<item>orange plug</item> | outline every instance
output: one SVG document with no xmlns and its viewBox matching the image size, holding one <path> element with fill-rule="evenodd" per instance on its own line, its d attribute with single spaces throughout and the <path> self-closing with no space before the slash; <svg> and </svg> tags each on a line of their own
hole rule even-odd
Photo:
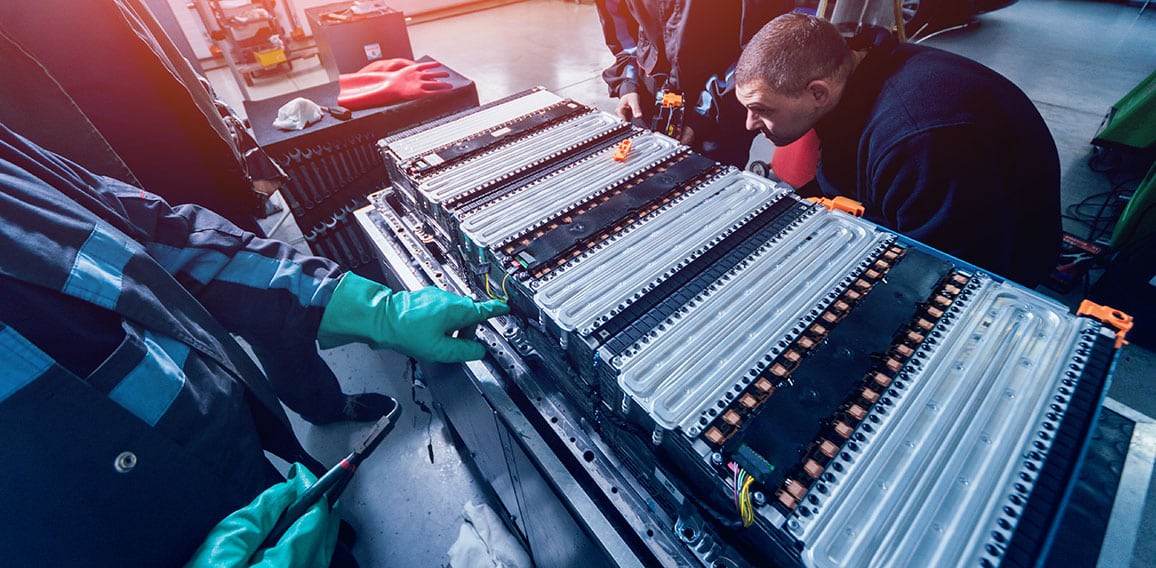
<svg viewBox="0 0 1156 568">
<path fill-rule="evenodd" d="M 625 161 L 631 150 L 632 146 L 632 140 L 628 138 L 619 143 L 613 157 L 614 161 L 622 162 Z"/>
<path fill-rule="evenodd" d="M 857 217 L 861 217 L 864 213 L 865 209 L 862 204 L 852 199 L 842 196 L 836 196 L 835 198 L 813 197 L 807 199 L 820 204 L 829 210 L 839 210 Z"/>
<path fill-rule="evenodd" d="M 1125 336 L 1133 328 L 1133 317 L 1119 310 L 1097 304 L 1085 298 L 1081 303 L 1077 310 L 1076 314 L 1091 317 L 1117 329 L 1115 347 L 1117 350 L 1127 343 Z"/>
</svg>

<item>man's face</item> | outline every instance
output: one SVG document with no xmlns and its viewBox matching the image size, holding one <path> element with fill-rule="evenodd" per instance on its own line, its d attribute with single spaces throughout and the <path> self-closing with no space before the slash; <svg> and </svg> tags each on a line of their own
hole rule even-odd
<svg viewBox="0 0 1156 568">
<path fill-rule="evenodd" d="M 777 146 L 784 146 L 798 139 L 814 126 L 821 116 L 823 106 L 812 91 L 808 90 L 798 97 L 791 97 L 773 92 L 759 83 L 749 85 L 738 85 L 735 92 L 739 101 L 747 110 L 746 129 L 754 131 L 759 131 Z"/>
</svg>

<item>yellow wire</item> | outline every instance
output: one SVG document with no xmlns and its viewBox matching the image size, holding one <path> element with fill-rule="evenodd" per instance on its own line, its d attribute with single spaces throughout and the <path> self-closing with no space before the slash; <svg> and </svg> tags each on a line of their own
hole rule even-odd
<svg viewBox="0 0 1156 568">
<path fill-rule="evenodd" d="M 511 274 L 508 271 L 503 278 L 501 282 L 502 291 L 504 296 L 501 300 L 508 303 L 509 298 L 509 294 L 506 288 L 506 283 Z"/>
<path fill-rule="evenodd" d="M 504 302 L 508 302 L 509 296 L 506 286 L 506 282 L 510 276 L 510 273 L 506 273 L 501 282 L 501 286 L 504 297 L 499 298 L 492 293 L 490 287 L 490 280 L 488 272 L 485 276 L 485 292 L 489 298 Z"/>
<path fill-rule="evenodd" d="M 740 510 L 744 527 L 748 527 L 752 525 L 754 521 L 754 511 L 750 499 L 750 488 L 754 481 L 754 477 L 748 477 L 743 483 L 740 498 Z"/>
</svg>

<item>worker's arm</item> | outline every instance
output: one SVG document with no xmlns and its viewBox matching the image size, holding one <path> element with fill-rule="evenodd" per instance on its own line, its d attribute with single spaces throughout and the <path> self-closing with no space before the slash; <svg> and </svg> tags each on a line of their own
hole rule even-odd
<svg viewBox="0 0 1156 568">
<path fill-rule="evenodd" d="M 452 338 L 452 332 L 507 311 L 499 301 L 476 304 L 472 300 L 435 289 L 416 292 L 394 292 L 379 284 L 341 271 L 334 261 L 307 255 L 282 242 L 257 238 L 208 210 L 190 205 L 171 207 L 157 196 L 111 178 L 94 175 L 64 158 L 33 145 L 0 125 L 0 183 L 13 188 L 7 198 L 16 216 L 19 208 L 40 208 L 45 215 L 66 216 L 56 210 L 82 206 L 108 226 L 103 234 L 124 233 L 124 245 L 131 249 L 141 248 L 189 291 L 228 330 L 267 345 L 281 341 L 294 346 L 320 337 L 327 347 L 358 340 L 376 347 L 391 347 L 416 356 L 437 360 L 462 360 L 482 357 L 481 346 L 471 341 Z M 39 189 L 21 199 L 17 189 L 26 186 Z M 319 336 L 323 313 L 328 315 L 329 324 Z M 43 239 L 44 235 L 31 232 L 25 240 Z M 83 225 L 74 228 L 86 232 L 91 230 Z M 50 240 L 38 246 L 54 246 Z"/>
<path fill-rule="evenodd" d="M 608 92 L 611 97 L 620 98 L 629 93 L 639 93 L 641 72 L 636 57 L 639 28 L 628 8 L 625 0 L 598 0 L 595 5 L 601 22 L 605 43 L 616 59 L 610 67 L 603 71 L 602 76 L 608 87 Z"/>
<path fill-rule="evenodd" d="M 129 186 L 121 186 L 116 195 L 132 219 L 150 235 L 145 248 L 232 332 L 266 344 L 273 340 L 297 345 L 303 337 L 319 339 L 323 349 L 357 341 L 378 348 L 389 348 L 425 360 L 451 362 L 480 359 L 485 353 L 475 340 L 454 338 L 453 333 L 509 311 L 505 304 L 497 301 L 483 303 L 434 288 L 411 292 L 394 290 L 351 273 L 343 273 L 336 264 L 326 259 L 306 255 L 282 242 L 258 238 L 235 227 L 212 212 L 195 206 L 168 207 L 162 200 Z"/>
<path fill-rule="evenodd" d="M 504 303 L 494 301 L 482 303 L 434 288 L 413 292 L 392 290 L 376 282 L 343 271 L 330 260 L 307 255 L 282 242 L 260 238 L 244 232 L 212 212 L 196 206 L 170 207 L 157 197 L 120 183 L 113 191 L 133 223 L 145 231 L 145 249 L 186 287 L 228 330 L 261 343 L 278 342 L 297 345 L 302 338 L 319 339 L 324 348 L 360 341 L 376 348 L 389 348 L 426 360 L 453 362 L 482 358 L 484 350 L 475 340 L 454 338 L 452 333 L 508 311 Z"/>
<path fill-rule="evenodd" d="M 323 310 L 344 272 L 335 262 L 303 253 L 283 242 L 260 238 L 237 227 L 212 211 L 193 205 L 171 206 L 158 197 L 126 184 L 108 184 L 102 190 L 113 195 L 130 223 L 141 233 L 134 237 L 145 246 L 146 251 L 204 305 L 229 331 L 263 343 L 282 342 L 298 343 L 302 336 L 314 338 Z"/>
</svg>

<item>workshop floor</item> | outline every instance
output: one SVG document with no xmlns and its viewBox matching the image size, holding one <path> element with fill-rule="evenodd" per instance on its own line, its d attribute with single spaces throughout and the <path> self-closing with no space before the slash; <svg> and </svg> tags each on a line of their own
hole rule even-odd
<svg viewBox="0 0 1156 568">
<path fill-rule="evenodd" d="M 1079 0 L 1020 0 L 1014 6 L 980 17 L 980 25 L 940 35 L 925 42 L 976 59 L 1010 78 L 1031 97 L 1049 124 L 1058 146 L 1062 163 L 1062 199 L 1065 206 L 1111 188 L 1107 177 L 1088 168 L 1092 139 L 1109 107 L 1156 68 L 1156 7 L 1140 14 L 1140 5 Z M 361 530 L 361 542 L 354 550 L 364 566 L 446 566 L 449 549 L 459 531 L 463 504 L 488 500 L 451 444 L 440 420 L 411 403 L 411 397 L 429 401 L 422 389 L 413 389 L 402 356 L 347 346 L 324 353 L 348 391 L 375 390 L 388 392 L 404 402 L 402 424 L 362 469 L 346 496 L 346 513 Z M 599 74 L 612 60 L 602 41 L 598 18 L 592 5 L 550 0 L 529 1 L 409 26 L 414 55 L 429 55 L 475 81 L 483 103 L 538 85 L 599 108 L 613 110 Z M 1131 345 L 1122 354 L 1109 396 L 1147 416 L 1156 416 L 1156 354 Z M 334 462 L 346 453 L 366 427 L 362 425 L 315 427 L 296 423 L 306 445 L 323 461 Z M 327 79 L 315 59 L 295 63 L 293 74 L 258 80 L 249 95 L 259 99 L 323 83 Z M 1156 507 L 1147 507 L 1135 550 L 1134 566 L 1156 566 Z M 243 112 L 240 92 L 226 69 L 208 72 L 212 83 L 234 109 Z M 292 221 L 279 225 L 274 236 L 304 245 Z M 756 142 L 752 157 L 768 161 L 772 147 Z M 1086 235 L 1087 228 L 1066 220 L 1067 231 Z M 1070 304 L 1080 298 L 1060 295 L 1059 299 Z"/>
</svg>

